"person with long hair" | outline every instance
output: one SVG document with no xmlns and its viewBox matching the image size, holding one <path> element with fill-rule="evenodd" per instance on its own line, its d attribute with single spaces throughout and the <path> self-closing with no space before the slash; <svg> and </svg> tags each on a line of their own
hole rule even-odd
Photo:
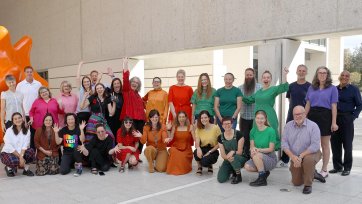
<svg viewBox="0 0 362 204">
<path fill-rule="evenodd" d="M 142 133 L 146 119 L 144 108 L 144 103 L 139 93 L 142 86 L 140 78 L 136 76 L 130 79 L 130 71 L 128 65 L 128 58 L 123 58 L 123 86 L 122 91 L 124 102 L 121 114 L 119 120 L 123 121 L 126 116 L 127 116 L 133 119 L 133 124 L 136 130 Z M 140 143 L 138 147 L 139 152 L 142 153 L 143 144 Z"/>
<path fill-rule="evenodd" d="M 111 130 L 113 134 L 117 133 L 118 130 L 121 126 L 121 124 L 119 120 L 121 113 L 123 105 L 122 83 L 119 78 L 114 78 L 112 81 L 111 86 L 109 90 L 109 94 L 113 95 L 116 97 L 115 100 L 116 105 L 114 114 L 111 116 L 108 114 L 106 114 L 106 119 Z"/>
<path fill-rule="evenodd" d="M 54 121 L 52 115 L 49 113 L 47 113 L 44 118 L 42 127 L 37 129 L 35 133 L 34 140 L 37 151 L 36 158 L 37 158 L 36 169 L 35 173 L 37 176 L 50 175 L 54 175 L 59 173 L 59 146 L 56 142 L 54 130 L 53 131 Z"/>
<path fill-rule="evenodd" d="M 154 173 L 156 169 L 156 171 L 161 172 L 165 172 L 167 164 L 168 157 L 168 153 L 166 147 L 165 139 L 167 138 L 167 131 L 165 126 L 160 121 L 160 113 L 155 109 L 150 111 L 149 116 L 148 115 L 149 120 L 144 127 L 143 134 L 138 131 L 135 134 L 136 137 L 140 137 L 140 142 L 147 145 L 144 151 L 144 154 L 147 159 L 150 173 Z"/>
<path fill-rule="evenodd" d="M 65 116 L 65 125 L 60 131 L 57 124 L 54 125 L 53 130 L 55 134 L 56 143 L 59 145 L 62 144 L 63 146 L 63 154 L 61 159 L 60 170 L 60 174 L 64 175 L 69 173 L 71 169 L 71 166 L 74 162 L 74 166 L 76 171 L 74 176 L 80 176 L 82 173 L 82 156 L 79 150 L 79 146 L 81 146 L 85 140 L 84 131 L 85 125 L 86 125 L 84 120 L 78 126 L 76 115 L 73 113 L 67 113 Z"/>
<path fill-rule="evenodd" d="M 264 110 L 257 110 L 255 115 L 255 119 L 256 127 L 253 127 L 250 133 L 250 147 L 251 159 L 246 162 L 244 166 L 247 171 L 252 172 L 258 172 L 258 178 L 254 181 L 250 183 L 250 186 L 267 186 L 267 179 L 270 174 L 270 172 L 276 165 L 277 161 L 277 157 L 275 151 L 276 143 L 277 141 L 276 132 L 269 124 L 267 115 Z"/>
<path fill-rule="evenodd" d="M 32 125 L 33 129 L 37 129 L 42 127 L 43 123 L 44 116 L 48 113 L 52 115 L 54 122 L 54 123 L 59 124 L 59 120 L 58 115 L 64 113 L 64 112 L 60 107 L 56 99 L 51 97 L 53 96 L 52 95 L 48 87 L 43 86 L 39 88 L 38 93 L 38 99 L 35 100 L 29 112 L 30 118 L 29 125 Z M 31 147 L 33 147 L 33 145 L 35 150 L 34 139 L 32 138 L 31 138 Z"/>
<path fill-rule="evenodd" d="M 74 93 L 72 93 L 72 84 L 67 81 L 62 81 L 60 87 L 60 94 L 57 98 L 58 103 L 60 108 L 62 109 L 64 113 L 58 114 L 59 122 L 60 127 L 63 127 L 64 123 L 64 117 L 66 113 L 75 113 L 77 109 L 77 105 L 79 100 L 78 95 Z"/>
<path fill-rule="evenodd" d="M 97 135 L 95 125 L 102 122 L 105 126 L 108 135 L 114 140 L 114 135 L 107 123 L 106 118 L 105 120 L 106 109 L 108 110 L 109 116 L 113 116 L 115 112 L 116 106 L 116 101 L 117 97 L 112 93 L 111 96 L 106 92 L 105 87 L 102 83 L 95 84 L 95 93 L 91 96 L 87 98 L 85 96 L 81 105 L 82 110 L 83 109 L 89 106 L 92 114 L 88 121 L 86 128 L 85 144 L 87 144 L 91 139 Z"/>
<path fill-rule="evenodd" d="M 187 115 L 184 111 L 180 111 L 177 115 L 174 125 L 171 131 L 170 137 L 165 140 L 165 143 L 173 142 L 171 146 L 168 151 L 169 153 L 169 158 L 167 164 L 166 173 L 174 175 L 181 175 L 186 174 L 192 171 L 192 163 L 193 155 L 191 146 L 190 141 L 192 141 L 194 133 L 193 128 L 188 119 Z"/>
<path fill-rule="evenodd" d="M 230 174 L 234 174 L 231 180 L 231 184 L 237 184 L 242 181 L 241 170 L 247 160 L 247 156 L 244 154 L 243 147 L 244 143 L 244 139 L 240 131 L 232 129 L 232 122 L 233 122 L 231 117 L 224 117 L 222 123 L 223 127 L 225 131 L 218 138 L 218 142 L 221 156 L 224 160 L 222 164 L 219 169 L 217 177 L 218 182 L 223 183 L 227 181 L 230 177 Z"/>
<path fill-rule="evenodd" d="M 223 117 L 232 117 L 233 121 L 233 123 L 232 128 L 235 129 L 237 124 L 237 117 L 241 109 L 242 103 L 242 95 L 241 91 L 237 87 L 233 86 L 233 83 L 235 78 L 233 74 L 231 73 L 226 73 L 224 77 L 224 80 L 225 86 L 217 90 L 215 97 L 214 106 L 217 122 L 222 132 L 225 130 L 222 127 L 221 120 L 222 122 Z"/>
<path fill-rule="evenodd" d="M 324 178 L 328 177 L 327 164 L 328 166 L 330 155 L 330 140 L 332 132 L 338 131 L 337 118 L 337 113 L 338 91 L 336 87 L 332 85 L 331 71 L 325 66 L 322 66 L 318 67 L 313 78 L 312 85 L 308 89 L 306 97 L 306 103 L 305 110 L 308 118 L 317 124 L 320 130 L 321 134 L 322 160 L 323 164 L 320 173 Z"/>
<path fill-rule="evenodd" d="M 199 114 L 202 110 L 206 110 L 210 113 L 211 117 L 211 123 L 214 123 L 214 118 L 215 114 L 214 109 L 214 103 L 216 91 L 211 85 L 211 82 L 208 74 L 207 73 L 203 73 L 199 76 L 197 88 L 194 92 L 191 99 L 192 107 L 192 119 L 191 123 L 194 124 L 194 123 L 198 118 Z"/>
<path fill-rule="evenodd" d="M 249 158 L 250 156 L 250 130 L 252 129 L 254 120 L 255 112 L 255 104 L 248 104 L 242 103 L 242 107 L 240 113 L 239 127 L 245 141 L 244 144 L 244 151 Z M 256 92 L 262 88 L 261 84 L 257 82 L 255 70 L 252 68 L 246 68 L 245 71 L 245 75 L 244 84 L 238 87 L 243 95 L 244 96 L 250 96 L 256 93 Z"/>
<path fill-rule="evenodd" d="M 197 127 L 195 131 L 195 145 L 196 149 L 194 151 L 194 159 L 196 160 L 198 167 L 196 174 L 200 176 L 202 175 L 202 167 L 208 167 L 208 173 L 213 173 L 213 167 L 212 165 L 216 163 L 219 156 L 219 152 L 218 149 L 219 147 L 217 139 L 221 134 L 221 131 L 218 125 L 213 125 L 215 124 L 210 123 L 211 117 L 210 113 L 206 110 L 200 111 L 199 117 L 197 123 Z"/>
<path fill-rule="evenodd" d="M 16 174 L 18 168 L 24 168 L 23 175 L 30 176 L 34 176 L 34 174 L 29 168 L 29 164 L 35 160 L 35 152 L 30 146 L 30 132 L 25 125 L 25 120 L 24 122 L 23 117 L 19 112 L 14 112 L 11 118 L 13 125 L 6 132 L 4 138 L 4 145 L 1 152 L 0 157 L 1 161 L 5 166 L 4 168 L 8 177 L 14 177 Z"/>
<path fill-rule="evenodd" d="M 90 96 L 94 94 L 91 85 L 91 80 L 88 76 L 84 76 L 81 81 L 81 85 L 79 88 L 79 98 L 77 108 L 77 117 L 78 121 L 84 121 L 88 122 L 89 119 L 91 115 L 89 106 L 82 109 L 83 108 L 80 108 L 83 101 L 83 100 L 87 100 Z"/>
<path fill-rule="evenodd" d="M 127 117 L 123 120 L 121 127 L 117 132 L 117 145 L 120 150 L 119 152 L 116 152 L 116 157 L 117 159 L 120 163 L 119 172 L 124 172 L 125 170 L 125 164 L 128 163 L 128 168 L 131 169 L 135 166 L 137 166 L 139 158 L 139 153 L 140 155 L 138 148 L 139 142 L 139 138 L 138 138 L 133 135 L 137 132 L 136 131 L 133 125 L 133 121 L 131 118 Z"/>
<path fill-rule="evenodd" d="M 145 104 L 146 110 L 146 115 L 148 115 L 151 110 L 155 109 L 159 111 L 160 115 L 160 120 L 162 124 L 166 124 L 168 109 L 169 109 L 168 100 L 168 96 L 167 92 L 162 89 L 161 85 L 162 81 L 160 77 L 154 77 L 152 81 L 153 89 L 154 90 L 151 90 L 142 98 L 146 105 Z"/>
<path fill-rule="evenodd" d="M 270 71 L 263 71 L 262 77 L 263 87 L 254 94 L 250 96 L 243 96 L 243 103 L 250 104 L 255 103 L 255 110 L 264 110 L 267 115 L 270 126 L 275 130 L 277 137 L 276 149 L 280 148 L 279 126 L 277 115 L 274 108 L 275 99 L 278 95 L 288 91 L 289 87 L 289 83 L 287 82 L 281 84 L 276 86 L 271 86 L 272 79 L 272 75 Z M 286 68 L 283 69 L 284 72 L 282 81 L 286 81 L 287 75 L 290 71 Z M 255 121 L 252 127 L 255 127 Z"/>
<path fill-rule="evenodd" d="M 168 100 L 170 109 L 169 117 L 169 121 L 173 121 L 176 117 L 177 113 L 182 110 L 183 111 L 188 115 L 190 122 L 191 120 L 192 114 L 191 101 L 190 101 L 193 94 L 193 89 L 189 86 L 185 84 L 186 74 L 184 70 L 181 69 L 177 71 L 176 76 L 177 80 L 177 84 L 173 85 L 169 88 Z"/>
</svg>

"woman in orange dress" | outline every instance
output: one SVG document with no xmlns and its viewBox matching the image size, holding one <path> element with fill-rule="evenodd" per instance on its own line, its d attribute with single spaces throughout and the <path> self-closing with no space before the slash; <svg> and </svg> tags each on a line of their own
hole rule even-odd
<svg viewBox="0 0 362 204">
<path fill-rule="evenodd" d="M 169 119 L 169 121 L 172 121 L 176 116 L 179 111 L 184 111 L 187 115 L 190 121 L 191 121 L 192 112 L 191 103 L 191 98 L 193 94 L 193 89 L 189 86 L 184 84 L 186 76 L 186 75 L 184 70 L 181 69 L 177 71 L 177 75 L 176 75 L 178 83 L 177 84 L 170 87 L 169 92 L 168 98 L 170 110 Z"/>
<path fill-rule="evenodd" d="M 193 138 L 193 129 L 187 117 L 187 115 L 183 110 L 177 113 L 177 117 L 175 121 L 175 125 L 172 129 L 171 133 L 171 137 L 166 139 L 165 142 L 166 143 L 173 141 L 173 143 L 169 149 L 169 157 L 166 172 L 167 174 L 178 175 L 186 174 L 192 171 L 192 163 L 193 155 L 191 146 L 190 142 Z"/>
</svg>

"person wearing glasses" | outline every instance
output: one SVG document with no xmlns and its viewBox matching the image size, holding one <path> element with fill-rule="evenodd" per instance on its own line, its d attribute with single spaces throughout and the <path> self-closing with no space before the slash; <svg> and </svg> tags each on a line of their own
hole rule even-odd
<svg viewBox="0 0 362 204">
<path fill-rule="evenodd" d="M 330 70 L 326 66 L 318 67 L 313 78 L 312 85 L 308 89 L 306 97 L 306 104 L 305 108 L 306 112 L 308 118 L 317 124 L 320 130 L 321 136 L 322 158 L 323 164 L 320 173 L 324 178 L 328 177 L 327 164 L 328 166 L 330 155 L 330 143 L 331 133 L 338 130 L 338 126 L 336 122 L 337 114 L 338 91 L 336 87 L 332 85 L 332 79 Z"/>
<path fill-rule="evenodd" d="M 120 150 L 121 151 L 116 153 L 116 157 L 120 164 L 119 172 L 121 172 L 121 173 L 125 171 L 125 164 L 128 163 L 128 168 L 131 169 L 135 166 L 137 166 L 139 158 L 139 153 L 140 155 L 138 148 L 139 142 L 139 138 L 138 138 L 133 135 L 137 133 L 137 132 L 133 124 L 133 120 L 129 117 L 126 117 L 123 121 L 121 127 L 117 132 L 117 145 Z"/>
<path fill-rule="evenodd" d="M 161 84 L 162 82 L 160 77 L 154 77 L 152 83 L 154 89 L 149 91 L 146 95 L 142 98 L 146 105 L 145 104 L 146 110 L 146 115 L 148 115 L 151 110 L 155 109 L 159 111 L 160 115 L 160 120 L 162 124 L 166 124 L 167 115 L 169 107 L 168 102 L 168 96 L 167 92 L 162 89 Z"/>
<path fill-rule="evenodd" d="M 154 174 L 155 170 L 158 172 L 165 172 L 167 164 L 168 157 L 168 153 L 166 147 L 165 139 L 167 138 L 167 131 L 165 125 L 161 124 L 160 119 L 160 113 L 155 109 L 150 111 L 149 116 L 148 115 L 149 120 L 144 127 L 143 134 L 136 132 L 135 136 L 140 137 L 140 141 L 142 144 L 146 144 L 147 147 L 145 148 L 144 153 L 149 165 L 149 172 Z"/>
</svg>

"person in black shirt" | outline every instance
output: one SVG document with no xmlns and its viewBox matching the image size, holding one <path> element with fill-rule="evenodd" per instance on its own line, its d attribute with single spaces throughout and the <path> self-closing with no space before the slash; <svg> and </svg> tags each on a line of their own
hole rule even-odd
<svg viewBox="0 0 362 204">
<path fill-rule="evenodd" d="M 350 74 L 348 71 L 344 71 L 340 74 L 339 79 L 340 83 L 337 87 L 339 97 L 339 101 L 337 105 L 337 124 L 339 128 L 337 131 L 332 134 L 331 140 L 331 144 L 333 165 L 334 169 L 330 170 L 329 173 L 335 173 L 342 172 L 341 175 L 344 176 L 349 176 L 352 166 L 353 157 L 352 154 L 352 145 L 354 134 L 354 125 L 353 123 L 356 118 L 358 118 L 362 108 L 362 104 L 361 95 L 359 89 L 355 86 L 350 84 Z M 342 146 L 344 150 L 344 160 L 342 163 Z"/>
<path fill-rule="evenodd" d="M 71 169 L 71 165 L 74 164 L 76 171 L 74 176 L 80 176 L 82 173 L 82 157 L 81 153 L 77 149 L 80 144 L 81 146 L 84 141 L 85 136 L 84 135 L 84 128 L 86 124 L 84 120 L 78 127 L 76 117 L 74 113 L 67 113 L 65 116 L 65 126 L 60 131 L 57 124 L 54 125 L 53 129 L 55 133 L 55 138 L 58 145 L 62 143 L 63 147 L 63 154 L 60 167 L 60 174 L 64 175 L 69 173 Z"/>
<path fill-rule="evenodd" d="M 100 123 L 96 125 L 96 127 L 97 137 L 94 137 L 87 145 L 83 145 L 78 148 L 80 152 L 84 154 L 85 156 L 89 156 L 89 159 L 91 167 L 91 172 L 94 174 L 98 174 L 98 170 L 103 171 L 108 171 L 112 162 L 111 154 L 112 155 L 121 151 L 120 150 L 117 145 L 113 148 L 113 139 L 109 136 L 106 133 L 105 125 L 101 123 Z"/>
</svg>

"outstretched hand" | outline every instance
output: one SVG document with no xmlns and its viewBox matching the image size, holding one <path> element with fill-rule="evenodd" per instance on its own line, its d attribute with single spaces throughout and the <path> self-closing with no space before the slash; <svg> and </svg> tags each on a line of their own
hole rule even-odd
<svg viewBox="0 0 362 204">
<path fill-rule="evenodd" d="M 123 62 L 122 66 L 123 72 L 128 71 L 129 70 L 128 65 L 129 58 L 128 57 L 124 57 L 123 59 L 122 57 Z"/>
</svg>

